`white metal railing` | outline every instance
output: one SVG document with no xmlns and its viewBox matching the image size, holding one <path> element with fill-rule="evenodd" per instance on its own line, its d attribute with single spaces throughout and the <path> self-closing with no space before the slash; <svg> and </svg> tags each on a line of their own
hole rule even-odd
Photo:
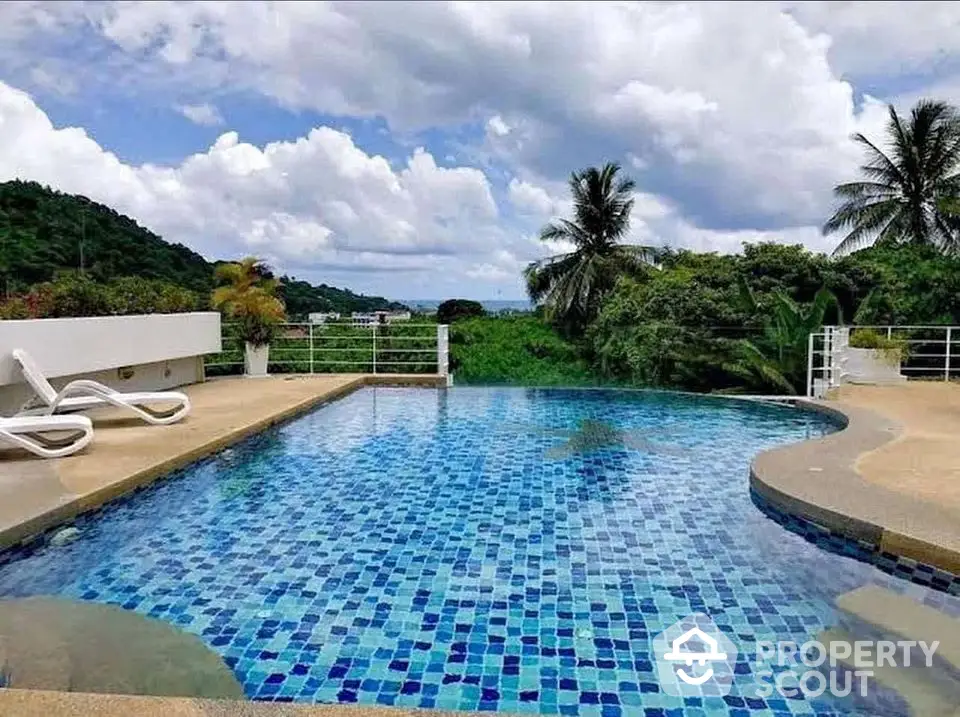
<svg viewBox="0 0 960 717">
<path fill-rule="evenodd" d="M 310 323 L 285 323 L 280 325 L 270 346 L 269 369 L 270 373 L 370 373 L 377 374 L 422 373 L 449 375 L 449 338 L 447 325 L 400 322 L 377 324 L 360 324 L 347 320 L 342 322 Z M 237 324 L 223 323 L 223 352 L 206 357 L 205 367 L 210 375 L 238 373 L 242 372 L 244 361 L 244 343 L 237 334 Z"/>
<path fill-rule="evenodd" d="M 897 366 L 893 366 L 888 375 L 880 375 L 881 380 L 894 379 L 935 379 L 947 381 L 960 378 L 960 326 L 930 325 L 853 325 L 849 326 L 824 326 L 822 331 L 811 333 L 808 338 L 807 396 L 820 398 L 830 389 L 856 379 L 855 372 L 851 365 L 850 336 L 860 330 L 874 330 L 906 346 L 906 358 Z"/>
</svg>

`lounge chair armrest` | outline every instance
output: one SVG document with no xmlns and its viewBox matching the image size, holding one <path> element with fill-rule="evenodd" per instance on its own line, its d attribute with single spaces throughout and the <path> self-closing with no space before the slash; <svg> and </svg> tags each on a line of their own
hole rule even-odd
<svg viewBox="0 0 960 717">
<path fill-rule="evenodd" d="M 69 383 L 59 392 L 60 394 L 69 393 L 73 394 L 78 393 L 82 393 L 115 394 L 119 392 L 99 382 L 89 379 L 77 379 Z"/>
<path fill-rule="evenodd" d="M 102 398 L 109 396 L 116 395 L 118 392 L 96 381 L 85 379 L 79 379 L 70 382 L 62 389 L 58 393 L 53 403 L 49 405 L 48 413 L 54 413 L 63 400 L 72 396 L 90 396 L 96 398 Z"/>
</svg>

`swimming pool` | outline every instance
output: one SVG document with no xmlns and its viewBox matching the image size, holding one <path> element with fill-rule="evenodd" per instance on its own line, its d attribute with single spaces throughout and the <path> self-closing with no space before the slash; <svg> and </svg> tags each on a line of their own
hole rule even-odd
<svg viewBox="0 0 960 717">
<path fill-rule="evenodd" d="M 748 697 L 737 686 L 729 697 L 698 700 L 666 696 L 657 685 L 650 646 L 654 635 L 689 613 L 706 612 L 735 640 L 761 635 L 803 642 L 837 621 L 832 600 L 847 590 L 872 581 L 931 598 L 930 591 L 881 573 L 868 565 L 822 551 L 768 519 L 751 502 L 747 487 L 749 459 L 765 448 L 822 435 L 833 427 L 815 414 L 729 400 L 640 391 L 472 388 L 450 390 L 366 388 L 184 470 L 173 477 L 77 522 L 82 538 L 59 548 L 48 545 L 0 566 L 0 596 L 53 595 L 116 604 L 192 631 L 223 656 L 252 699 L 358 703 L 527 713 L 662 717 L 854 714 L 851 703 Z"/>
</svg>

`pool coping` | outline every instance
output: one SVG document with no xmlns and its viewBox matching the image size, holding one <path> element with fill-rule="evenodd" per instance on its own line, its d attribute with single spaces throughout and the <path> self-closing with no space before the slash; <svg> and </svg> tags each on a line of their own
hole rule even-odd
<svg viewBox="0 0 960 717">
<path fill-rule="evenodd" d="M 371 386 L 415 386 L 429 388 L 443 388 L 447 386 L 445 376 L 430 374 L 416 375 L 378 374 L 363 374 L 349 377 L 345 383 L 315 394 L 271 414 L 236 427 L 201 444 L 129 473 L 95 490 L 81 494 L 76 494 L 54 506 L 31 515 L 23 520 L 0 529 L 0 552 L 24 545 L 44 536 L 48 531 L 95 510 L 196 462 L 279 424 L 287 422 L 321 406 L 340 399 L 361 388 Z M 209 384 L 219 379 L 209 379 Z"/>
<path fill-rule="evenodd" d="M 750 465 L 750 489 L 777 510 L 854 541 L 873 546 L 876 553 L 921 564 L 956 576 L 960 575 L 960 527 L 955 516 L 936 505 L 870 482 L 856 470 L 857 461 L 863 455 L 902 438 L 905 426 L 879 413 L 843 403 L 800 399 L 794 402 L 798 409 L 818 412 L 836 422 L 842 429 L 826 436 L 768 450 L 756 455 Z"/>
</svg>

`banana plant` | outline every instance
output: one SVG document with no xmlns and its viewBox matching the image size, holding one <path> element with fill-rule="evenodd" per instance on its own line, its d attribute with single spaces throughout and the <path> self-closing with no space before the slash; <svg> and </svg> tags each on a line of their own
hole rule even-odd
<svg viewBox="0 0 960 717">
<path fill-rule="evenodd" d="M 740 278 L 740 292 L 742 301 L 751 313 L 765 315 L 759 339 L 738 341 L 734 349 L 733 358 L 726 366 L 727 370 L 757 386 L 797 394 L 804 383 L 806 370 L 809 335 L 822 328 L 828 310 L 833 307 L 840 309 L 835 295 L 826 288 L 820 288 L 810 305 L 801 305 L 779 290 L 772 295 L 770 305 L 761 306 L 745 281 Z"/>
</svg>

